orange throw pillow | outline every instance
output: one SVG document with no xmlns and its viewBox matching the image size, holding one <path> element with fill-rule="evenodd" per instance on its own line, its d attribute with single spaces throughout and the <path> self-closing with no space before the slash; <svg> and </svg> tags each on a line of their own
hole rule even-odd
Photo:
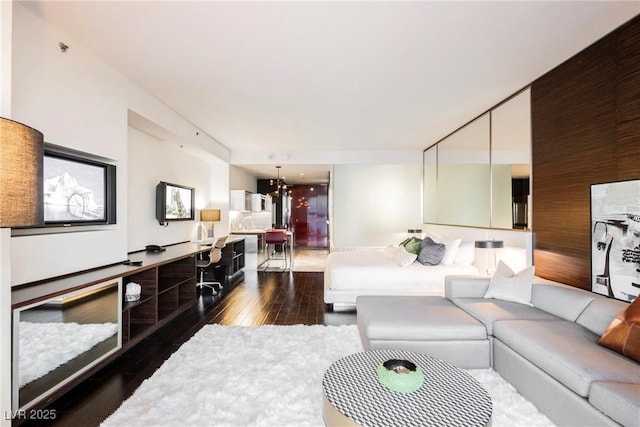
<svg viewBox="0 0 640 427">
<path fill-rule="evenodd" d="M 640 297 L 637 297 L 629 306 L 615 317 L 605 332 L 600 338 L 597 343 L 637 361 L 640 362 Z"/>
</svg>

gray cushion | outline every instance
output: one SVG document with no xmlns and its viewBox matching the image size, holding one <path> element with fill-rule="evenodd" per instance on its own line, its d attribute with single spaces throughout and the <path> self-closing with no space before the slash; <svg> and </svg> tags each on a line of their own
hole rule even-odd
<svg viewBox="0 0 640 427">
<path fill-rule="evenodd" d="M 575 321 L 578 317 L 595 298 L 595 294 L 577 288 L 538 278 L 535 278 L 532 288 L 532 296 L 531 301 L 534 306 L 569 321 Z"/>
<path fill-rule="evenodd" d="M 434 340 L 487 340 L 486 327 L 459 308 L 446 298 L 434 296 L 394 296 L 390 297 L 372 296 L 359 296 L 356 301 L 357 309 L 357 320 L 360 333 L 370 339 L 425 341 Z"/>
<path fill-rule="evenodd" d="M 425 265 L 439 265 L 443 259 L 446 249 L 444 244 L 434 242 L 433 240 L 426 236 L 421 243 L 421 248 L 417 258 L 419 262 Z"/>
<path fill-rule="evenodd" d="M 501 320 L 513 320 L 517 319 L 530 320 L 558 320 L 558 317 L 536 308 L 530 306 L 512 302 L 493 299 L 475 298 L 454 298 L 453 302 L 475 318 L 483 323 L 486 327 L 489 335 L 493 335 L 493 322 Z"/>
<path fill-rule="evenodd" d="M 589 400 L 592 405 L 612 418 L 623 426 L 636 427 L 640 424 L 640 385 L 614 382 L 593 382 L 589 395 Z"/>
<path fill-rule="evenodd" d="M 576 323 L 580 324 L 596 334 L 600 336 L 606 331 L 611 322 L 616 316 L 619 313 L 626 309 L 629 305 L 629 303 L 605 297 L 597 297 L 587 306 L 581 315 L 577 318 Z"/>
<path fill-rule="evenodd" d="M 505 320 L 495 322 L 493 328 L 494 337 L 501 341 L 542 370 L 581 396 L 587 397 L 592 381 L 614 381 L 640 384 L 640 364 L 621 355 L 596 344 L 598 336 L 576 323 L 559 320 Z"/>
</svg>

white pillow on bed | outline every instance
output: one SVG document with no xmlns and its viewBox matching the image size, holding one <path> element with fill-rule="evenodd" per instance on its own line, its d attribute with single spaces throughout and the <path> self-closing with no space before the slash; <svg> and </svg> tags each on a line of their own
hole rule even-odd
<svg viewBox="0 0 640 427">
<path fill-rule="evenodd" d="M 461 244 L 461 239 L 453 239 L 451 240 L 445 240 L 441 242 L 445 245 L 445 253 L 443 258 L 440 264 L 446 265 L 450 265 L 454 264 L 459 248 Z"/>
<path fill-rule="evenodd" d="M 387 246 L 383 251 L 383 255 L 388 258 L 393 260 L 401 267 L 405 267 L 413 263 L 416 259 L 418 255 L 409 252 L 402 246 L 397 247 L 393 246 Z"/>
<path fill-rule="evenodd" d="M 461 242 L 455 257 L 454 264 L 459 265 L 469 265 L 473 264 L 475 257 L 475 253 L 474 242 L 470 242 L 464 241 L 466 242 Z"/>
</svg>

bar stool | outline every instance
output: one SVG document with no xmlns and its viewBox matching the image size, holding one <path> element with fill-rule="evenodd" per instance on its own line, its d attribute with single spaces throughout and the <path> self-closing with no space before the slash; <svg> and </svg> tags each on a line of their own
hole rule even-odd
<svg viewBox="0 0 640 427">
<path fill-rule="evenodd" d="M 287 237 L 286 230 L 282 229 L 274 229 L 272 230 L 267 230 L 265 233 L 265 240 L 267 255 L 265 262 L 266 266 L 265 265 L 264 272 L 268 269 L 270 265 L 270 260 L 275 259 L 273 260 L 283 261 L 283 266 L 282 270 L 286 270 L 287 266 L 287 249 L 286 245 L 287 241 Z M 272 256 L 276 251 L 278 245 L 282 245 L 282 258 Z"/>
</svg>

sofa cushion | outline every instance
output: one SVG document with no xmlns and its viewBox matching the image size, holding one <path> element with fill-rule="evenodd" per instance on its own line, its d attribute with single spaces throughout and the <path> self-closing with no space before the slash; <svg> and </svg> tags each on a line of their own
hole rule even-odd
<svg viewBox="0 0 640 427">
<path fill-rule="evenodd" d="M 577 318 L 576 322 L 590 330 L 599 336 L 603 335 L 615 317 L 630 305 L 626 302 L 605 297 L 596 297 L 585 309 L 581 315 Z"/>
<path fill-rule="evenodd" d="M 636 426 L 640 425 L 640 385 L 636 384 L 613 382 L 594 382 L 591 387 L 589 394 L 589 402 L 596 408 L 608 415 L 616 421 L 624 426 Z"/>
<path fill-rule="evenodd" d="M 527 320 L 558 320 L 559 318 L 542 310 L 530 306 L 512 302 L 492 299 L 476 298 L 454 298 L 453 302 L 486 326 L 488 335 L 493 335 L 493 325 L 495 321 L 520 319 Z"/>
<path fill-rule="evenodd" d="M 532 296 L 531 301 L 534 306 L 569 321 L 575 321 L 590 303 L 596 298 L 595 294 L 573 287 L 542 279 L 535 278 L 532 288 Z"/>
<path fill-rule="evenodd" d="M 360 296 L 356 299 L 358 328 L 371 340 L 404 340 L 419 341 L 442 340 L 487 340 L 486 327 L 445 298 L 434 296 L 392 296 L 388 297 L 374 296 Z"/>
<path fill-rule="evenodd" d="M 615 317 L 606 331 L 598 341 L 598 344 L 602 345 L 637 361 L 640 362 L 640 298 L 636 298 L 636 300 L 623 310 Z"/>
<path fill-rule="evenodd" d="M 533 266 L 524 269 L 516 274 L 508 265 L 499 260 L 496 271 L 491 279 L 489 287 L 485 293 L 484 298 L 493 298 L 501 300 L 516 302 L 522 304 L 531 305 L 531 293 L 532 283 L 535 272 L 535 267 Z"/>
<path fill-rule="evenodd" d="M 595 381 L 610 381 L 640 384 L 640 364 L 621 355 L 596 344 L 597 336 L 585 328 L 573 322 L 558 320 L 505 320 L 495 322 L 493 326 L 494 337 L 502 342 L 580 396 L 587 397 L 591 383 Z"/>
</svg>

